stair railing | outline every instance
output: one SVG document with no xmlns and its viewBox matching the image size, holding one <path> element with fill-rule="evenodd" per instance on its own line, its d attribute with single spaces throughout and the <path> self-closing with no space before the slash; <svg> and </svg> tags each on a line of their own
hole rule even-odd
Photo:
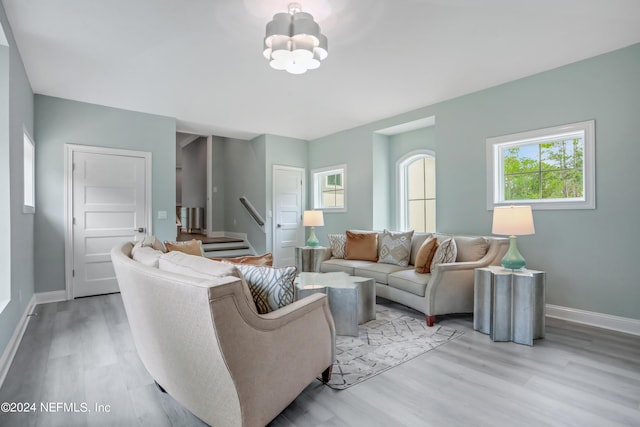
<svg viewBox="0 0 640 427">
<path fill-rule="evenodd" d="M 239 199 L 242 204 L 248 212 L 249 214 L 258 225 L 262 229 L 263 229 L 265 222 L 264 220 L 259 213 L 251 203 L 245 196 L 241 196 Z"/>
</svg>

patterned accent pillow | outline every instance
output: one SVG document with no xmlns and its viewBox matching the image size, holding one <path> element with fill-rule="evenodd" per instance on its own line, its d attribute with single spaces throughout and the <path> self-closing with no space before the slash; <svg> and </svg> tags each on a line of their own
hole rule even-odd
<svg viewBox="0 0 640 427">
<path fill-rule="evenodd" d="M 328 234 L 329 244 L 330 242 L 331 253 L 333 258 L 343 259 L 345 254 L 346 234 Z"/>
<path fill-rule="evenodd" d="M 413 230 L 406 232 L 393 232 L 385 230 L 380 234 L 378 261 L 380 263 L 386 263 L 405 267 L 408 266 L 411 252 L 411 240 L 414 232 Z"/>
<path fill-rule="evenodd" d="M 235 264 L 235 266 L 242 274 L 249 287 L 257 309 L 259 314 L 265 314 L 292 303 L 294 300 L 294 280 L 298 269 L 294 266 L 281 268 L 275 268 L 264 266 L 257 266 L 246 264 Z"/>
<path fill-rule="evenodd" d="M 456 261 L 457 253 L 457 249 L 455 240 L 451 237 L 438 237 L 438 246 L 435 253 L 431 263 L 431 271 L 432 273 L 438 264 L 447 263 L 452 263 Z"/>
</svg>

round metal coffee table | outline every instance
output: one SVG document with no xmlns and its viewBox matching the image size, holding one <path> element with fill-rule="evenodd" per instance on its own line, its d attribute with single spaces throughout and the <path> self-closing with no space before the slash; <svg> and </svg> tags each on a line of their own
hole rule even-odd
<svg viewBox="0 0 640 427">
<path fill-rule="evenodd" d="M 300 299 L 317 292 L 327 293 L 329 300 L 329 304 L 336 328 L 336 334 L 343 335 L 358 336 L 358 325 L 376 318 L 375 309 L 376 296 L 374 279 L 349 275 L 341 272 L 319 273 L 303 272 L 295 279 L 296 299 Z"/>
</svg>

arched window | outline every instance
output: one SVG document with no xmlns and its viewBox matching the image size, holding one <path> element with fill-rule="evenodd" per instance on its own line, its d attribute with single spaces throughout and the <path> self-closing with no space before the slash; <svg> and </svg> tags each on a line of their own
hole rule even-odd
<svg viewBox="0 0 640 427">
<path fill-rule="evenodd" d="M 435 173 L 435 153 L 428 150 L 410 152 L 397 162 L 399 190 L 399 227 L 404 230 L 413 230 L 423 232 L 436 232 L 436 196 Z"/>
</svg>

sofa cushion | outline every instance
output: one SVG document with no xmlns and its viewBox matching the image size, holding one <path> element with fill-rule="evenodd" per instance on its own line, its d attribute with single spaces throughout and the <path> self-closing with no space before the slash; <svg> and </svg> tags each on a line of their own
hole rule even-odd
<svg viewBox="0 0 640 427">
<path fill-rule="evenodd" d="M 346 233 L 345 255 L 345 259 L 352 260 L 360 260 L 377 262 L 378 258 L 378 232 L 368 233 L 364 233 L 348 231 Z"/>
<path fill-rule="evenodd" d="M 200 240 L 193 239 L 189 241 L 181 241 L 173 242 L 165 241 L 165 245 L 168 251 L 179 251 L 187 254 L 199 256 L 204 256 L 204 251 Z"/>
<path fill-rule="evenodd" d="M 341 259 L 344 258 L 345 254 L 346 234 L 328 234 L 329 241 L 331 250 L 331 254 L 333 258 Z"/>
<path fill-rule="evenodd" d="M 457 257 L 457 252 L 456 243 L 455 239 L 449 236 L 438 236 L 438 248 L 437 248 L 431 263 L 431 271 L 432 273 L 438 264 L 447 263 L 454 263 Z"/>
<path fill-rule="evenodd" d="M 432 233 L 416 232 L 413 235 L 411 245 L 411 252 L 409 264 L 412 265 L 416 265 L 416 260 L 417 254 L 420 248 L 424 242 L 428 237 L 432 236 Z"/>
<path fill-rule="evenodd" d="M 132 259 L 146 266 L 158 268 L 159 266 L 159 260 L 163 253 L 161 250 L 157 250 L 150 246 L 138 247 L 134 246 L 132 250 Z"/>
<path fill-rule="evenodd" d="M 415 271 L 415 269 L 406 269 L 388 275 L 388 286 L 401 290 L 423 297 L 425 297 L 426 287 L 431 277 L 431 274 L 422 274 Z"/>
<path fill-rule="evenodd" d="M 423 243 L 418 252 L 415 262 L 415 268 L 416 272 L 421 273 L 429 273 L 431 270 L 431 263 L 438 247 L 437 240 L 434 236 L 429 236 Z"/>
<path fill-rule="evenodd" d="M 406 269 L 408 267 L 404 267 L 392 264 L 378 263 L 368 263 L 370 264 L 354 268 L 354 276 L 359 276 L 363 277 L 372 278 L 378 283 L 387 284 L 388 282 L 388 275 L 392 273 Z"/>
<path fill-rule="evenodd" d="M 462 262 L 477 261 L 486 255 L 489 247 L 489 243 L 485 237 L 477 237 L 455 236 L 455 240 L 457 251 L 457 255 L 456 262 Z"/>
<path fill-rule="evenodd" d="M 409 264 L 411 249 L 412 237 L 415 231 L 399 232 L 395 232 L 384 230 L 380 235 L 378 255 L 378 262 L 405 267 Z"/>
<path fill-rule="evenodd" d="M 322 262 L 320 268 L 322 273 L 335 272 L 344 272 L 350 275 L 355 275 L 354 271 L 356 267 L 361 267 L 373 265 L 376 265 L 376 263 L 369 261 L 353 260 L 337 259 L 333 258 Z"/>
<path fill-rule="evenodd" d="M 276 268 L 264 266 L 258 266 L 246 264 L 237 264 L 236 266 L 242 274 L 248 285 L 259 314 L 265 314 L 290 304 L 294 302 L 294 282 L 297 272 L 297 268 L 293 266 L 281 268 Z"/>
</svg>

